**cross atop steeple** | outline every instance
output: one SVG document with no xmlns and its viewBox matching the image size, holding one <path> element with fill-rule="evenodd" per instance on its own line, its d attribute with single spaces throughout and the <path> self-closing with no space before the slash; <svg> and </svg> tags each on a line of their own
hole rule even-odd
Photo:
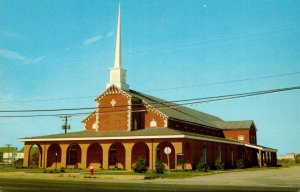
<svg viewBox="0 0 300 192">
<path fill-rule="evenodd" d="M 119 1 L 118 16 L 117 31 L 116 40 L 115 59 L 114 64 L 114 68 L 110 68 L 110 82 L 106 85 L 107 88 L 111 86 L 111 85 L 115 85 L 121 89 L 127 91 L 129 90 L 129 86 L 126 82 L 126 70 L 122 68 L 122 61 L 121 56 L 122 58 L 121 49 L 121 18 L 120 3 Z"/>
</svg>

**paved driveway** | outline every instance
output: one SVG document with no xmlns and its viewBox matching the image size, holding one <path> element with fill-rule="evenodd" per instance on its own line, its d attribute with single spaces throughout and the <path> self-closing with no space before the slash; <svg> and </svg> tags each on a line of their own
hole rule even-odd
<svg viewBox="0 0 300 192">
<path fill-rule="evenodd" d="M 154 181 L 154 183 L 184 184 L 189 185 L 187 184 L 194 185 L 208 185 L 231 186 L 244 186 L 267 187 L 295 187 L 300 189 L 300 166 L 294 166 L 289 168 L 273 168 L 251 171 L 245 171 L 233 172 L 204 176 L 200 176 L 191 178 L 181 179 L 159 179 Z"/>
</svg>

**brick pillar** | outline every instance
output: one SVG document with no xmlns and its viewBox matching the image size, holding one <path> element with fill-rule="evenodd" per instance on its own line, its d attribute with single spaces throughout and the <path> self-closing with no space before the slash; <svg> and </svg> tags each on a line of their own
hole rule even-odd
<svg viewBox="0 0 300 192">
<path fill-rule="evenodd" d="M 126 170 L 131 170 L 132 166 L 131 157 L 132 148 L 134 144 L 135 143 L 123 143 L 123 144 L 125 148 L 125 166 Z"/>
<path fill-rule="evenodd" d="M 61 167 L 62 167 L 66 168 L 67 166 L 67 150 L 69 146 L 69 144 L 59 144 L 61 148 Z"/>
<path fill-rule="evenodd" d="M 104 169 L 108 169 L 109 167 L 108 168 L 109 164 L 108 166 L 109 153 L 109 149 L 111 145 L 111 143 L 103 143 L 105 144 L 100 144 L 102 148 L 103 152 L 103 167 Z"/>
<path fill-rule="evenodd" d="M 48 145 L 44 143 L 45 144 L 41 145 L 42 153 L 41 157 L 42 155 L 42 163 L 41 161 L 42 165 L 42 168 L 48 168 L 46 167 L 47 165 L 47 154 L 49 146 L 50 145 Z"/>
<path fill-rule="evenodd" d="M 179 153 L 183 153 L 183 142 L 181 141 L 175 141 L 177 142 L 172 142 L 173 147 L 174 145 L 175 153 L 175 169 L 177 169 L 177 154 Z"/>
<path fill-rule="evenodd" d="M 80 168 L 85 169 L 87 168 L 87 150 L 90 144 L 79 144 L 81 149 L 81 161 Z"/>
<path fill-rule="evenodd" d="M 29 167 L 29 158 L 30 152 L 31 144 L 29 144 L 25 142 L 24 145 L 24 154 L 23 167 Z"/>
<path fill-rule="evenodd" d="M 150 142 L 148 142 L 146 143 L 149 149 L 149 169 L 153 170 L 155 169 L 156 157 L 157 159 L 156 154 L 156 149 L 159 143 L 157 142 L 153 142 L 153 140 Z"/>
<path fill-rule="evenodd" d="M 262 167 L 262 154 L 261 150 L 258 150 L 259 154 L 258 152 L 258 166 L 261 167 Z"/>
</svg>

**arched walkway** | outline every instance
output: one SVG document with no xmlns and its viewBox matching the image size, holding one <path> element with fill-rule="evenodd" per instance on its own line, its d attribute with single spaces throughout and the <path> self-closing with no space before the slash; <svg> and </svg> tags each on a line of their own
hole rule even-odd
<svg viewBox="0 0 300 192">
<path fill-rule="evenodd" d="M 35 168 L 40 167 L 42 167 L 42 149 L 40 145 L 36 144 L 35 144 L 31 146 L 29 152 L 28 163 L 29 165 L 27 166 Z"/>
<path fill-rule="evenodd" d="M 79 163 L 81 163 L 81 149 L 79 145 L 77 144 L 72 144 L 68 147 L 67 152 L 67 166 L 75 168 L 77 168 Z"/>
<path fill-rule="evenodd" d="M 53 144 L 48 148 L 47 155 L 47 166 L 45 167 L 61 167 L 61 149 L 59 145 L 57 144 Z"/>
<path fill-rule="evenodd" d="M 156 149 L 156 155 L 157 159 L 162 161 L 167 167 L 168 163 L 167 156 L 164 152 L 164 150 L 166 147 L 170 147 L 171 148 L 171 152 L 169 156 L 170 160 L 170 169 L 175 169 L 175 151 L 174 147 L 170 142 L 166 141 L 160 143 L 159 144 Z"/>
<path fill-rule="evenodd" d="M 125 149 L 122 143 L 116 142 L 111 145 L 109 149 L 109 167 L 124 168 L 125 168 Z"/>
<path fill-rule="evenodd" d="M 141 158 L 146 160 L 146 164 L 148 168 L 149 166 L 149 149 L 148 147 L 145 143 L 141 142 L 137 142 L 139 143 L 135 143 L 132 149 L 131 155 L 132 163 L 133 165 L 137 160 L 141 159 Z"/>
<path fill-rule="evenodd" d="M 101 168 L 103 163 L 103 151 L 101 145 L 97 143 L 94 143 L 90 145 L 87 150 L 87 163 L 86 167 L 94 166 L 92 167 L 96 168 Z"/>
</svg>

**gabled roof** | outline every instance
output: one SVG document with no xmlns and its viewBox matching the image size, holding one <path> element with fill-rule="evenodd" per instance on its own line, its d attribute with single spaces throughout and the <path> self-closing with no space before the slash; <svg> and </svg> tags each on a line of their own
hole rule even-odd
<svg viewBox="0 0 300 192">
<path fill-rule="evenodd" d="M 128 93 L 129 94 L 136 98 L 143 100 L 145 103 L 150 105 L 164 114 L 170 118 L 198 124 L 200 124 L 211 127 L 217 128 L 217 125 L 213 122 L 219 121 L 223 121 L 218 117 L 201 112 L 181 105 L 171 102 L 152 96 L 132 90 L 129 90 Z"/>
<path fill-rule="evenodd" d="M 160 111 L 171 119 L 180 120 L 187 122 L 204 125 L 209 127 L 221 129 L 225 130 L 228 129 L 250 129 L 254 121 L 250 120 L 242 121 L 223 121 L 221 118 L 205 113 L 168 101 L 152 96 L 132 90 L 128 90 L 130 91 L 126 92 L 136 98 L 143 100 L 145 103 L 149 104 L 153 107 Z"/>
<path fill-rule="evenodd" d="M 5 153 L 7 153 L 9 150 L 9 153 L 13 152 L 17 152 L 18 151 L 16 147 L 8 147 L 10 148 L 6 147 L 0 147 L 0 152 Z"/>
<path fill-rule="evenodd" d="M 254 121 L 252 120 L 247 120 L 243 121 L 225 121 L 217 122 L 217 124 L 220 128 L 225 130 L 238 129 L 250 129 L 252 125 L 255 126 Z"/>
<path fill-rule="evenodd" d="M 124 95 L 129 98 L 135 98 L 143 101 L 147 105 L 157 110 L 169 118 L 175 120 L 182 121 L 194 124 L 198 124 L 213 128 L 225 130 L 236 129 L 250 129 L 254 123 L 252 120 L 240 121 L 225 121 L 220 118 L 216 116 L 205 113 L 186 107 L 182 105 L 171 102 L 149 95 L 133 90 L 126 91 L 122 90 L 116 86 L 113 85 L 108 88 L 95 99 L 98 100 L 107 94 L 112 93 L 120 93 Z M 83 122 L 89 117 L 89 115 Z"/>
</svg>

